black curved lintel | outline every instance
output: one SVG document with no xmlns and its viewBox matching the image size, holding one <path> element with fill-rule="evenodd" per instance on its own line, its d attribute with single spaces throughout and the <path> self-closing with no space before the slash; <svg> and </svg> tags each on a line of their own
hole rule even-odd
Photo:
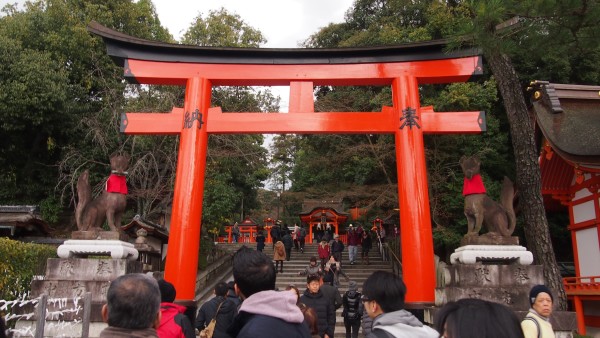
<svg viewBox="0 0 600 338">
<path fill-rule="evenodd" d="M 136 38 L 108 28 L 92 20 L 88 27 L 88 31 L 101 37 L 107 46 L 107 52 L 119 66 L 123 66 L 126 59 L 134 59 L 154 61 L 173 62 L 234 64 L 348 64 L 396 62 L 435 60 L 476 56 L 480 55 L 480 51 L 473 48 L 460 49 L 451 51 L 447 51 L 448 40 L 439 40 L 391 46 L 376 47 L 320 49 L 308 48 L 245 48 L 223 47 L 207 47 L 159 42 Z"/>
</svg>

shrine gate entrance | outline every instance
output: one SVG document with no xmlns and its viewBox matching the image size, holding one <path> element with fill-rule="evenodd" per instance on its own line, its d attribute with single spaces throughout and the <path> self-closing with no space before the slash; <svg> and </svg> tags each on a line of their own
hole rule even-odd
<svg viewBox="0 0 600 338">
<path fill-rule="evenodd" d="M 276 49 L 199 47 L 162 43 L 139 39 L 111 30 L 92 21 L 89 31 L 103 38 L 109 55 L 124 68 L 124 78 L 134 83 L 186 86 L 184 108 L 175 108 L 169 113 L 123 113 L 122 131 L 127 134 L 179 135 L 180 139 L 169 244 L 164 277 L 176 286 L 178 300 L 194 300 L 195 293 L 201 221 L 208 134 L 258 133 L 323 134 L 345 133 L 366 134 L 386 133 L 395 135 L 404 281 L 407 286 L 406 304 L 412 307 L 434 304 L 435 274 L 431 222 L 423 138 L 423 133 L 479 133 L 485 129 L 484 112 L 435 113 L 431 107 L 420 107 L 419 84 L 462 82 L 482 72 L 481 57 L 473 50 L 460 50 L 444 54 L 445 43 L 438 41 L 386 47 L 335 49 Z M 210 107 L 212 86 L 290 86 L 289 113 L 227 113 L 216 107 Z M 382 112 L 314 112 L 313 87 L 324 86 L 390 85 L 393 93 L 393 107 L 382 107 Z"/>
</svg>

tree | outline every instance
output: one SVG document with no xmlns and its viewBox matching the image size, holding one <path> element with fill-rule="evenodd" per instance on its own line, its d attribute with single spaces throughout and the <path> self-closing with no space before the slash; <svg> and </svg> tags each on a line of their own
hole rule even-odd
<svg viewBox="0 0 600 338">
<path fill-rule="evenodd" d="M 0 155 L 0 164 L 5 169 L 2 176 L 3 200 L 12 203 L 39 203 L 43 200 L 55 202 L 41 204 L 55 210 L 62 206 L 54 191 L 55 186 L 71 195 L 71 183 L 86 164 L 100 164 L 108 168 L 108 154 L 121 148 L 123 140 L 118 133 L 118 117 L 123 108 L 123 88 L 121 70 L 110 60 L 100 39 L 90 35 L 85 27 L 92 18 L 110 27 L 117 27 L 123 31 L 147 38 L 170 38 L 166 30 L 160 26 L 151 2 L 144 0 L 135 3 L 131 1 L 38 1 L 26 2 L 21 12 L 12 6 L 5 7 L 0 22 L 0 35 L 4 53 L 2 69 L 3 73 L 0 90 L 6 97 L 0 110 L 4 121 L 9 121 L 2 130 L 2 142 L 11 142 Z M 68 169 L 63 172 L 56 169 Z"/>
<path fill-rule="evenodd" d="M 554 82 L 597 83 L 599 75 L 599 36 L 594 33 L 600 17 L 599 4 L 595 1 L 520 1 L 500 0 L 478 1 L 449 1 L 357 0 L 346 16 L 346 23 L 329 26 L 311 36 L 304 44 L 312 47 L 359 46 L 382 45 L 441 38 L 453 38 L 460 43 L 469 43 L 481 48 L 503 99 L 502 106 L 492 105 L 490 111 L 494 118 L 488 122 L 498 134 L 489 140 L 503 140 L 500 130 L 506 125 L 510 130 L 513 155 L 507 154 L 506 138 L 497 146 L 493 142 L 481 143 L 470 137 L 449 136 L 426 138 L 429 174 L 439 184 L 431 184 L 430 189 L 438 190 L 432 203 L 433 220 L 440 235 L 435 237 L 438 241 L 454 241 L 456 232 L 446 225 L 447 220 L 462 221 L 457 215 L 457 199 L 438 194 L 440 190 L 451 194 L 457 188 L 449 178 L 454 170 L 443 166 L 460 152 L 484 150 L 483 164 L 491 158 L 493 164 L 487 173 L 495 176 L 501 173 L 498 168 L 508 168 L 508 173 L 512 172 L 512 166 L 516 164 L 515 172 L 525 224 L 525 236 L 538 263 L 543 265 L 547 283 L 558 292 L 563 288 L 554 257 L 540 191 L 540 178 L 537 160 L 538 151 L 533 136 L 533 126 L 527 113 L 522 88 L 533 79 L 540 78 Z M 449 86 L 421 86 L 421 98 L 437 107 L 444 106 L 452 96 L 435 94 L 450 89 L 455 100 L 454 109 L 470 105 L 464 99 L 469 92 L 487 92 L 485 78 L 476 84 L 480 88 L 474 91 L 465 86 L 460 89 Z M 320 92 L 328 96 L 341 90 L 329 88 Z M 558 294 L 563 309 L 566 303 L 563 291 Z M 518 24 L 497 26 L 512 18 Z M 442 201 L 445 207 L 437 207 Z"/>
<path fill-rule="evenodd" d="M 258 190 L 269 175 L 266 158 L 267 152 L 262 146 L 264 140 L 262 135 L 210 135 L 209 140 L 204 203 L 203 204 L 203 224 L 208 224 L 214 227 L 234 220 L 233 217 L 239 213 L 240 218 L 259 208 Z M 198 15 L 183 36 L 183 43 L 201 46 L 237 47 L 258 47 L 266 41 L 261 32 L 248 25 L 236 14 L 231 14 L 222 8 L 217 11 L 210 11 L 206 17 Z M 263 112 L 279 110 L 279 98 L 275 98 L 269 89 L 243 86 L 234 87 L 217 87 L 212 90 L 213 105 L 222 107 L 223 111 L 238 112 Z"/>
<path fill-rule="evenodd" d="M 532 1 L 509 1 L 473 1 L 468 3 L 473 18 L 468 31 L 475 44 L 481 47 L 488 63 L 497 80 L 509 121 L 516 166 L 516 182 L 522 203 L 521 208 L 525 222 L 525 236 L 537 262 L 544 266 L 544 276 L 547 284 L 558 296 L 558 306 L 565 311 L 567 302 L 553 248 L 541 193 L 541 176 L 538 162 L 539 150 L 534 139 L 534 130 L 522 90 L 523 86 L 511 59 L 515 52 L 523 53 L 526 49 L 541 56 L 523 42 L 531 41 L 528 35 L 534 35 L 538 39 L 551 45 L 562 42 L 564 46 L 577 47 L 581 50 L 595 52 L 597 61 L 599 41 L 593 32 L 599 23 L 600 5 L 596 1 L 546 2 L 541 5 Z M 537 42 L 534 47 L 545 46 Z M 508 19 L 513 19 L 515 24 L 510 24 Z"/>
</svg>

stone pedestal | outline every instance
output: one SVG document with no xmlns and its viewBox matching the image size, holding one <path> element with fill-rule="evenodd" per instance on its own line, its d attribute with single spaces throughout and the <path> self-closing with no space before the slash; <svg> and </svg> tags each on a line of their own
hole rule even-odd
<svg viewBox="0 0 600 338">
<path fill-rule="evenodd" d="M 90 337 L 97 337 L 100 331 L 107 325 L 103 323 L 100 310 L 106 301 L 107 290 L 111 281 L 124 274 L 142 272 L 142 264 L 136 260 L 103 258 L 96 259 L 88 258 L 50 258 L 47 263 L 44 279 L 33 280 L 31 286 L 30 300 L 38 298 L 43 294 L 48 295 L 45 330 L 44 337 L 69 336 L 81 336 L 81 321 L 83 317 L 83 297 L 87 292 L 91 292 Z M 37 316 L 33 315 L 30 319 L 17 321 L 17 329 L 35 331 Z M 35 313 L 36 302 L 32 302 L 20 307 L 14 311 L 22 314 Z"/>
<path fill-rule="evenodd" d="M 476 264 L 462 264 L 447 266 L 445 270 L 445 287 L 436 289 L 436 295 L 435 306 L 442 306 L 448 302 L 464 298 L 477 298 L 502 303 L 516 310 L 529 310 L 528 296 L 530 288 L 534 285 L 543 283 L 543 270 L 541 266 L 535 265 L 493 265 L 478 263 Z"/>
<path fill-rule="evenodd" d="M 435 299 L 435 307 L 425 308 L 425 322 L 432 324 L 437 310 L 447 303 L 465 298 L 476 298 L 503 304 L 514 310 L 520 320 L 528 313 L 530 306 L 528 297 L 531 287 L 538 284 L 544 284 L 543 267 L 538 265 L 530 265 L 533 260 L 532 254 L 523 247 L 516 245 L 467 245 L 457 249 L 451 256 L 451 265 L 446 266 L 443 273 L 444 283 L 437 283 L 445 286 L 436 288 Z M 575 312 L 555 311 L 551 317 L 551 321 L 558 337 L 571 337 L 570 331 L 577 329 Z"/>
</svg>

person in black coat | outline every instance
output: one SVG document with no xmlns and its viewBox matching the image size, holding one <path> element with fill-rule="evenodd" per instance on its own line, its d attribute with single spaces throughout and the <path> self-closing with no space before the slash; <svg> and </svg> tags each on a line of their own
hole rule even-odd
<svg viewBox="0 0 600 338">
<path fill-rule="evenodd" d="M 265 242 L 266 240 L 264 235 L 262 231 L 259 231 L 257 234 L 256 239 L 257 247 L 257 251 L 258 251 L 262 252 L 265 246 Z"/>
<path fill-rule="evenodd" d="M 334 338 L 335 318 L 335 309 L 333 303 L 320 291 L 320 277 L 316 275 L 309 275 L 307 278 L 307 288 L 304 293 L 300 298 L 300 301 L 309 307 L 313 308 L 317 314 L 318 321 L 319 335 L 322 337 Z"/>
<path fill-rule="evenodd" d="M 286 254 L 286 261 L 290 261 L 291 257 L 291 253 L 293 245 L 293 240 L 289 232 L 289 231 L 284 229 L 284 234 L 281 240 L 282 240 L 283 243 L 285 248 Z"/>
<path fill-rule="evenodd" d="M 232 301 L 227 298 L 228 288 L 227 283 L 221 282 L 216 285 L 214 290 L 215 296 L 203 304 L 200 309 L 196 318 L 195 327 L 200 331 L 204 329 L 216 315 L 216 324 L 213 336 L 213 338 L 227 338 L 231 337 L 227 334 L 227 330 L 237 313 L 237 306 Z"/>
</svg>

